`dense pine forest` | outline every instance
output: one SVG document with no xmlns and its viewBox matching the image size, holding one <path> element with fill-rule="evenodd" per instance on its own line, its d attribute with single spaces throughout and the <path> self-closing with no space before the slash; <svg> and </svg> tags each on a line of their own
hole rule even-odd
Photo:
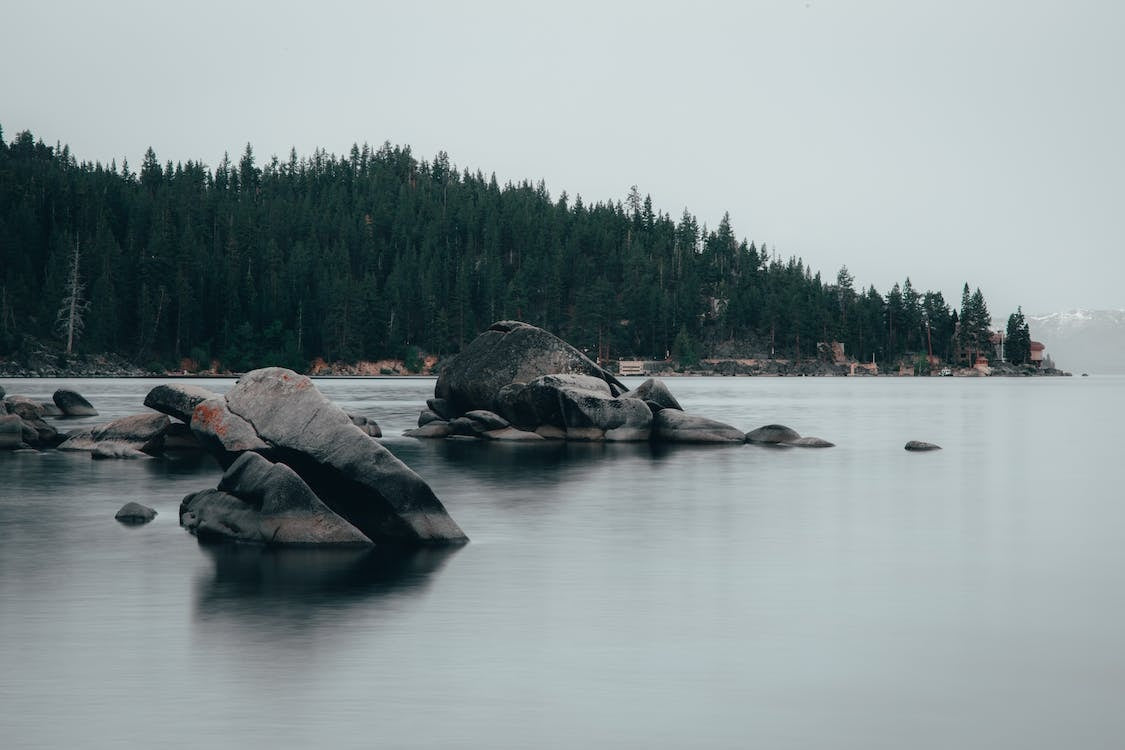
<svg viewBox="0 0 1125 750">
<path fill-rule="evenodd" d="M 161 163 L 150 148 L 135 173 L 128 164 L 79 162 L 66 146 L 49 147 L 23 131 L 7 144 L 0 130 L 0 356 L 15 354 L 35 341 L 51 340 L 62 350 L 118 353 L 138 363 L 176 370 L 184 359 L 237 371 L 272 363 L 304 370 L 313 358 L 337 361 L 452 354 L 491 322 L 511 317 L 540 325 L 602 358 L 691 359 L 710 354 L 809 357 L 820 341 L 843 341 L 849 356 L 884 363 L 930 351 L 947 362 L 987 348 L 989 315 L 981 292 L 965 290 L 957 312 L 938 293 L 917 291 L 908 278 L 882 295 L 874 287 L 858 288 L 845 266 L 827 282 L 800 261 L 738 238 L 727 216 L 709 229 L 686 210 L 678 219 L 656 210 L 634 187 L 622 201 L 586 203 L 578 196 L 551 196 L 543 182 L 498 183 L 495 177 L 457 169 L 443 151 L 429 161 L 417 159 L 408 147 L 354 145 L 348 155 L 313 154 L 259 162 L 249 144 L 236 163 L 226 157 L 213 169 L 199 162 Z"/>
</svg>

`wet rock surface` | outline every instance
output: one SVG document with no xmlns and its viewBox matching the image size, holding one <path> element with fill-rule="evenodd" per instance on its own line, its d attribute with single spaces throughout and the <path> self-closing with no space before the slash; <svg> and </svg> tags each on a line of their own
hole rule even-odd
<svg viewBox="0 0 1125 750">
<path fill-rule="evenodd" d="M 467 538 L 423 479 L 357 426 L 344 411 L 324 397 L 307 377 L 282 368 L 265 368 L 244 375 L 223 399 L 214 399 L 198 404 L 192 417 L 192 428 L 205 446 L 231 469 L 245 452 L 262 453 L 294 470 L 326 507 L 355 527 L 371 541 L 410 544 L 440 544 L 465 542 Z M 234 430 L 239 433 L 237 445 L 231 441 Z"/>
</svg>

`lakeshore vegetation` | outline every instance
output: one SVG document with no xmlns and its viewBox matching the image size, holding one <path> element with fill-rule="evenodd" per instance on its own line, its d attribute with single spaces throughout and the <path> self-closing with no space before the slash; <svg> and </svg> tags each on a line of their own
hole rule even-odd
<svg viewBox="0 0 1125 750">
<path fill-rule="evenodd" d="M 970 363 L 978 353 L 989 355 L 989 313 L 982 293 L 966 284 L 957 310 L 937 292 L 919 291 L 908 278 L 886 292 L 857 286 L 845 265 L 827 280 L 796 258 L 738 237 L 725 214 L 714 228 L 703 225 L 687 209 L 677 218 L 657 210 L 634 186 L 623 199 L 588 203 L 564 192 L 553 198 L 544 182 L 499 183 L 495 177 L 456 168 L 444 151 L 429 160 L 416 158 L 408 146 L 354 146 L 342 157 L 324 151 L 259 161 L 249 144 L 236 162 L 225 156 L 214 169 L 200 162 L 161 163 L 150 147 L 136 172 L 128 164 L 79 162 L 66 145 L 47 146 L 25 130 L 7 143 L 0 129 L 0 356 L 16 354 L 35 340 L 52 339 L 65 351 L 114 352 L 136 362 L 174 369 L 185 359 L 238 371 L 273 363 L 304 370 L 313 358 L 340 361 L 453 354 L 494 320 L 515 318 L 536 324 L 602 358 L 675 359 L 687 364 L 702 355 L 803 357 L 815 356 L 817 341 L 842 341 L 851 357 L 886 362 L 931 352 L 946 363 Z M 1009 339 L 1026 331 L 1021 313 L 1009 319 Z"/>
</svg>

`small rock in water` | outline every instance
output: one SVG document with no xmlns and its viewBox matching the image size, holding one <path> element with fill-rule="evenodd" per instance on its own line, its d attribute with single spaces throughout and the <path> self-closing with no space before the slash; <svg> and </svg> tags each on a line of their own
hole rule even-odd
<svg viewBox="0 0 1125 750">
<path fill-rule="evenodd" d="M 809 436 L 810 437 L 803 437 L 792 440 L 786 444 L 799 447 L 820 448 L 834 447 L 835 444 L 821 438 Z"/>
<path fill-rule="evenodd" d="M 158 513 L 153 509 L 135 502 L 128 502 L 115 514 L 115 519 L 122 523 L 131 524 L 143 524 L 152 521 Z"/>
<path fill-rule="evenodd" d="M 911 440 L 904 445 L 906 451 L 925 451 L 940 450 L 941 446 L 932 443 L 921 441 Z"/>
<path fill-rule="evenodd" d="M 67 416 L 97 416 L 98 412 L 85 398 L 75 391 L 67 389 L 59 389 L 54 392 L 52 399 L 55 405 Z"/>
</svg>

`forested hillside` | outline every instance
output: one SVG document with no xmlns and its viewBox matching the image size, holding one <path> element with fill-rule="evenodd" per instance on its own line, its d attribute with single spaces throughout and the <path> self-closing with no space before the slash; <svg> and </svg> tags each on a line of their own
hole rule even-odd
<svg viewBox="0 0 1125 750">
<path fill-rule="evenodd" d="M 587 203 L 564 192 L 553 198 L 543 183 L 498 184 L 496 178 L 458 170 L 443 151 L 430 161 L 416 159 L 408 147 L 353 147 L 345 157 L 318 152 L 259 163 L 248 144 L 237 164 L 226 158 L 213 169 L 197 162 L 161 164 L 150 148 L 136 173 L 127 165 L 78 162 L 66 147 L 48 147 L 23 131 L 7 144 L 0 130 L 0 356 L 17 351 L 33 336 L 79 350 L 117 352 L 137 362 L 175 366 L 184 357 L 238 371 L 269 363 L 303 368 L 316 356 L 331 361 L 452 353 L 495 319 L 518 318 L 547 328 L 597 356 L 663 358 L 670 351 L 684 359 L 717 351 L 812 356 L 817 341 L 840 340 L 857 359 L 887 361 L 907 352 L 927 352 L 927 327 L 934 354 L 950 360 L 958 316 L 938 293 L 918 292 L 908 279 L 882 295 L 872 287 L 857 289 L 845 266 L 827 282 L 796 258 L 782 258 L 737 236 L 727 217 L 708 229 L 686 210 L 678 219 L 653 209 L 651 199 L 633 189 L 625 200 Z M 978 348 L 989 319 L 982 297 L 964 290 L 962 349 Z"/>
</svg>

